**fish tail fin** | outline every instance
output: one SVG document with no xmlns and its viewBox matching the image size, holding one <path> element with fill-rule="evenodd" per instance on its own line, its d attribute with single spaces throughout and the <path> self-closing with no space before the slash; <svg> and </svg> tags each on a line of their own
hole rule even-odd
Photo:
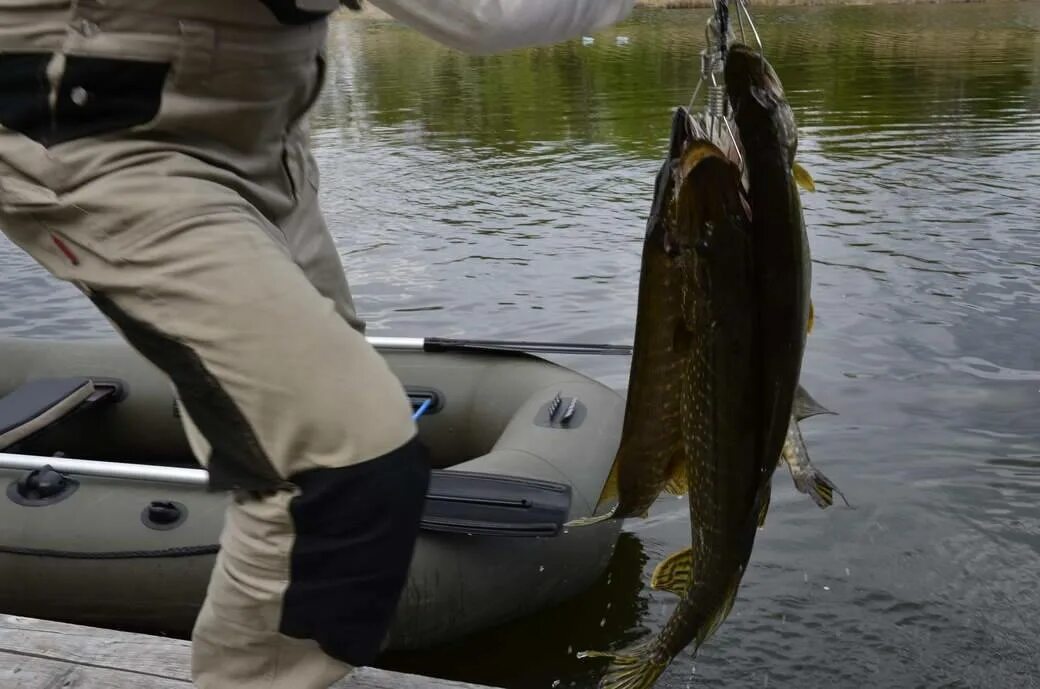
<svg viewBox="0 0 1040 689">
<path fill-rule="evenodd" d="M 833 496 L 835 492 L 840 496 L 847 506 L 851 506 L 845 496 L 829 478 L 813 466 L 809 464 L 806 473 L 793 477 L 797 490 L 810 496 L 820 509 L 825 509 L 833 504 Z"/>
<path fill-rule="evenodd" d="M 606 658 L 611 661 L 605 673 L 599 682 L 598 689 L 650 689 L 667 665 L 653 662 L 652 649 L 651 644 L 643 644 L 617 653 L 586 651 L 577 653 L 579 658 Z"/>
<path fill-rule="evenodd" d="M 847 506 L 851 507 L 848 500 L 832 481 L 813 465 L 796 421 L 792 419 L 780 458 L 788 464 L 796 489 L 800 492 L 809 496 L 819 508 L 825 509 L 833 504 L 833 495 L 836 491 Z"/>
</svg>

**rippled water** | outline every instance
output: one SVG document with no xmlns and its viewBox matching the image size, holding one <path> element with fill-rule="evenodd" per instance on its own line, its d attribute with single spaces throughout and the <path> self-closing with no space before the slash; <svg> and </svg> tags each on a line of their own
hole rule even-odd
<svg viewBox="0 0 1040 689">
<path fill-rule="evenodd" d="M 768 55 L 784 81 L 801 127 L 800 159 L 817 180 L 817 192 L 802 196 L 814 259 L 815 328 L 807 345 L 803 383 L 838 416 L 814 417 L 803 428 L 815 462 L 842 488 L 855 508 L 816 509 L 778 470 L 772 507 L 732 616 L 695 659 L 682 654 L 660 681 L 663 687 L 1040 687 L 1040 284 L 1040 4 L 1005 4 L 785 9 L 756 11 Z M 631 342 L 642 234 L 673 105 L 687 102 L 697 76 L 703 11 L 640 11 L 628 22 L 583 42 L 480 58 L 457 55 L 390 23 L 341 21 L 335 25 L 329 88 L 314 115 L 315 146 L 323 177 L 325 206 L 370 333 Z M 623 644 L 661 628 L 673 601 L 644 587 L 654 564 L 690 541 L 685 501 L 667 497 L 647 520 L 629 521 L 609 573 L 587 594 L 549 613 L 435 652 L 387 657 L 391 667 L 518 688 L 592 685 L 601 664 L 573 659 L 574 651 Z M 109 329 L 73 289 L 57 285 L 5 243 L 0 243 L 0 330 L 26 336 L 110 336 Z M 567 358 L 562 360 L 623 390 L 627 380 L 627 358 Z"/>
</svg>

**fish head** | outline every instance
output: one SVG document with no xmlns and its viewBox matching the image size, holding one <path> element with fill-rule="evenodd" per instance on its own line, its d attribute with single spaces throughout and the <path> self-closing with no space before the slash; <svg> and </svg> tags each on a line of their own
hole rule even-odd
<svg viewBox="0 0 1040 689">
<path fill-rule="evenodd" d="M 739 170 L 731 153 L 721 149 L 718 143 L 707 138 L 693 126 L 693 120 L 686 108 L 678 107 L 674 114 L 668 158 L 661 167 L 655 182 L 655 200 L 648 226 L 648 240 L 672 262 L 673 267 L 686 268 L 699 259 L 706 258 L 710 252 L 716 228 L 712 222 L 691 222 L 690 205 L 703 205 L 703 199 L 739 188 Z M 745 205 L 737 215 L 723 223 L 742 223 L 744 218 L 750 215 L 750 209 Z M 705 164 L 707 169 L 698 173 L 696 183 L 690 184 L 694 170 Z M 738 182 L 734 185 L 734 173 Z"/>
<path fill-rule="evenodd" d="M 684 256 L 705 258 L 710 253 L 717 227 L 712 221 L 689 223 L 690 216 L 680 208 L 680 195 L 687 197 L 691 195 L 702 197 L 727 194 L 738 187 L 736 169 L 725 152 L 712 142 L 701 138 L 690 140 L 680 158 L 673 163 L 673 182 L 678 193 L 674 210 L 677 215 L 674 222 L 667 223 L 663 239 L 666 253 L 674 257 Z M 691 176 L 694 170 L 704 165 L 691 188 Z"/>
<path fill-rule="evenodd" d="M 797 148 L 797 129 L 793 111 L 789 104 L 781 81 L 773 68 L 760 52 L 748 46 L 736 43 L 727 50 L 724 76 L 727 92 L 734 116 L 740 128 L 742 139 L 747 146 L 754 147 L 770 141 L 779 144 L 786 154 L 787 160 L 793 164 Z"/>
</svg>

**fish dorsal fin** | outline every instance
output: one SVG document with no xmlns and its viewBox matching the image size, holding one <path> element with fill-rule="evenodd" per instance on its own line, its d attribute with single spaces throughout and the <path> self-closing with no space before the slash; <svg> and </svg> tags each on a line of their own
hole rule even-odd
<svg viewBox="0 0 1040 689">
<path fill-rule="evenodd" d="M 809 172 L 802 166 L 795 161 L 792 166 L 792 173 L 797 184 L 804 189 L 811 192 L 815 190 L 815 184 L 813 179 Z"/>
<path fill-rule="evenodd" d="M 651 583 L 651 587 L 656 590 L 667 591 L 680 596 L 684 595 L 689 589 L 692 582 L 692 547 L 674 553 L 658 564 L 653 573 Z"/>
</svg>

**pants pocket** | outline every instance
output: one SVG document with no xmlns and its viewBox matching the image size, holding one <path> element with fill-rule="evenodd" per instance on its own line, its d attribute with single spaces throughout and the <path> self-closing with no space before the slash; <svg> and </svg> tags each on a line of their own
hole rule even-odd
<svg viewBox="0 0 1040 689">
<path fill-rule="evenodd" d="M 53 131 L 50 138 L 52 144 L 129 129 L 149 123 L 158 115 L 162 102 L 164 86 L 171 67 L 170 63 L 115 58 L 68 56 L 64 72 L 58 88 Z"/>
<path fill-rule="evenodd" d="M 0 53 L 0 126 L 26 136 L 41 143 L 48 132 L 51 119 L 48 98 L 50 88 L 46 72 L 52 55 L 48 53 Z"/>
<path fill-rule="evenodd" d="M 170 63 L 114 58 L 67 56 L 58 89 L 56 102 L 52 111 L 49 100 L 51 88 L 46 71 L 54 56 L 44 53 L 0 54 L 0 124 L 7 129 L 21 134 L 46 147 L 78 139 L 127 129 L 148 123 L 156 117 L 161 106 L 163 89 L 170 67 Z"/>
</svg>

